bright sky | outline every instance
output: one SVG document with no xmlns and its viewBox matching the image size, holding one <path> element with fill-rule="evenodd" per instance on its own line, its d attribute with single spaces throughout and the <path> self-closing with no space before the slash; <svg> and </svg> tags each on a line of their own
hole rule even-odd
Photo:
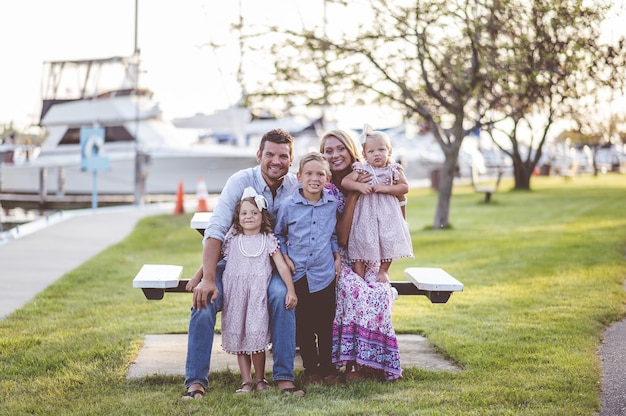
<svg viewBox="0 0 626 416">
<path fill-rule="evenodd" d="M 141 84 L 153 90 L 166 118 L 183 117 L 227 107 L 239 98 L 239 92 L 234 76 L 238 61 L 231 48 L 212 49 L 201 45 L 211 41 L 231 45 L 236 44 L 236 37 L 228 31 L 230 23 L 236 21 L 241 3 L 246 21 L 287 25 L 296 28 L 304 24 L 310 27 L 321 22 L 324 0 L 140 0 L 138 30 L 143 72 L 140 76 Z M 40 106 L 40 90 L 43 62 L 47 60 L 81 59 L 131 55 L 134 48 L 134 0 L 0 0 L 0 55 L 2 63 L 0 67 L 0 125 L 13 121 L 19 128 L 38 121 Z M 615 37 L 626 33 L 623 19 L 614 16 Z M 339 19 L 343 26 L 347 19 Z"/>
<path fill-rule="evenodd" d="M 0 1 L 0 55 L 2 63 L 0 67 L 0 125 L 13 121 L 20 127 L 38 121 L 40 109 L 40 93 L 43 63 L 47 60 L 69 60 L 131 55 L 134 49 L 134 22 L 135 0 L 21 0 L 17 1 Z M 213 49 L 199 46 L 212 41 L 221 44 L 235 44 L 236 38 L 230 33 L 229 25 L 238 19 L 238 0 L 139 0 L 138 42 L 142 60 L 141 84 L 153 90 L 167 118 L 182 117 L 226 107 L 237 100 L 239 93 L 234 77 L 237 66 L 237 56 L 228 48 Z M 322 0 L 240 0 L 244 9 L 244 18 L 260 23 L 280 23 L 301 26 L 302 18 L 321 16 Z"/>
</svg>

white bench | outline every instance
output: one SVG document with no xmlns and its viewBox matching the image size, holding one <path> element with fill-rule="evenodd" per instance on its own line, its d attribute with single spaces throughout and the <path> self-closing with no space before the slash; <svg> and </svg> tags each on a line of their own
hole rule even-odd
<svg viewBox="0 0 626 416">
<path fill-rule="evenodd" d="M 391 285 L 397 290 L 399 295 L 424 295 L 433 303 L 446 303 L 454 291 L 463 291 L 464 285 L 456 279 L 440 268 L 412 267 L 404 270 L 405 275 L 410 281 L 392 281 Z M 142 289 L 146 298 L 150 300 L 159 300 L 163 298 L 165 292 L 187 292 L 185 287 L 189 279 L 181 279 L 182 273 L 182 266 L 145 264 L 140 270 L 133 281 L 133 287 Z M 211 214 L 204 212 L 194 214 L 189 226 L 203 234 Z"/>
<path fill-rule="evenodd" d="M 403 282 L 395 281 L 390 283 L 397 289 L 399 294 L 420 295 L 428 296 L 432 303 L 446 303 L 453 292 L 458 291 L 463 291 L 464 285 L 441 268 L 415 267 L 411 267 L 404 270 L 404 274 L 409 280 L 409 282 Z"/>
<path fill-rule="evenodd" d="M 190 227 L 197 230 L 200 234 L 204 236 L 204 231 L 208 225 L 210 219 L 212 214 L 211 212 L 196 212 L 193 216 L 190 222 Z"/>
<path fill-rule="evenodd" d="M 454 291 L 463 291 L 464 285 L 441 268 L 429 268 L 413 267 L 405 269 L 405 275 L 410 281 L 392 281 L 391 285 L 397 290 L 399 295 L 424 295 L 433 303 L 446 303 Z M 141 288 L 147 300 L 159 300 L 163 299 L 165 292 L 188 293 L 185 288 L 189 279 L 181 279 L 183 266 L 144 264 L 133 280 L 133 288 Z"/>
<path fill-rule="evenodd" d="M 150 300 L 159 300 L 163 298 L 165 291 L 172 291 L 185 292 L 185 286 L 189 280 L 181 280 L 183 270 L 183 266 L 174 265 L 144 264 L 133 280 L 133 287 L 142 289 L 146 298 Z"/>
</svg>

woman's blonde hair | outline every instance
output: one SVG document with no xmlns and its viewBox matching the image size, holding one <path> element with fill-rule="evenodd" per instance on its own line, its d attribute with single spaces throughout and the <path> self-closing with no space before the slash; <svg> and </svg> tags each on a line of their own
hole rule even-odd
<svg viewBox="0 0 626 416">
<path fill-rule="evenodd" d="M 345 132 L 342 130 L 335 129 L 328 132 L 323 136 L 320 142 L 320 152 L 324 155 L 324 147 L 328 138 L 332 137 L 338 140 L 345 146 L 349 153 L 351 158 L 351 164 L 358 161 L 361 161 L 361 153 L 357 148 L 355 141 Z"/>
</svg>

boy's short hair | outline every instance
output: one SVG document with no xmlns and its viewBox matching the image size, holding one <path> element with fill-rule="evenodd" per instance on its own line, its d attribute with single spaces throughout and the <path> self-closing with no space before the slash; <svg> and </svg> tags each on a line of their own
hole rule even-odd
<svg viewBox="0 0 626 416">
<path fill-rule="evenodd" d="M 330 177 L 331 174 L 329 162 L 328 161 L 323 154 L 314 151 L 306 154 L 300 159 L 299 166 L 299 173 L 302 174 L 305 164 L 311 161 L 317 161 L 323 164 L 327 174 Z"/>
</svg>

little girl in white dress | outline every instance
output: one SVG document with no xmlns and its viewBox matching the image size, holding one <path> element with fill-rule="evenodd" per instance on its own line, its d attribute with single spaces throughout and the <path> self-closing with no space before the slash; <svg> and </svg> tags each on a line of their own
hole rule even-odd
<svg viewBox="0 0 626 416">
<path fill-rule="evenodd" d="M 225 239 L 223 246 L 223 254 L 228 259 L 223 276 L 223 307 L 221 321 L 222 347 L 227 353 L 237 354 L 243 383 L 236 393 L 246 393 L 256 390 L 267 390 L 268 383 L 264 376 L 265 362 L 265 349 L 270 344 L 269 316 L 267 302 L 267 290 L 272 274 L 272 259 L 287 288 L 285 303 L 287 309 L 293 308 L 298 304 L 291 273 L 278 247 L 278 241 L 272 232 L 272 225 L 267 209 L 267 201 L 251 187 L 245 189 L 241 200 L 236 207 L 232 226 Z M 255 382 L 252 381 L 251 362 L 255 369 Z"/>
</svg>

